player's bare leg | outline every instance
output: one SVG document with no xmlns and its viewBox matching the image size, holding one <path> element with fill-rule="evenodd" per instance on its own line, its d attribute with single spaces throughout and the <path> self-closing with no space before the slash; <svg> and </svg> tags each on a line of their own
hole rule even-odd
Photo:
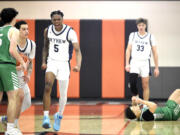
<svg viewBox="0 0 180 135">
<path fill-rule="evenodd" d="M 8 120 L 7 127 L 7 131 L 10 130 L 12 130 L 14 127 L 15 113 L 12 112 L 16 112 L 16 99 L 17 91 L 13 91 L 15 90 L 11 91 L 8 91 L 7 93 L 8 99 L 7 114 L 7 122 Z"/>
<path fill-rule="evenodd" d="M 180 104 L 180 89 L 177 89 L 170 95 L 169 100 L 172 100 L 179 104 Z"/>
<path fill-rule="evenodd" d="M 143 95 L 143 99 L 145 100 L 149 100 L 149 95 L 150 91 L 149 86 L 149 77 L 142 77 L 142 81 Z"/>
<path fill-rule="evenodd" d="M 51 97 L 50 97 L 52 89 L 53 84 L 55 79 L 55 75 L 51 72 L 47 72 L 45 76 L 45 86 L 43 98 L 43 107 L 44 111 L 47 110 L 49 111 L 50 106 L 51 102 Z"/>
<path fill-rule="evenodd" d="M 55 75 L 51 72 L 46 72 L 45 79 L 45 86 L 43 98 L 43 106 L 44 114 L 43 125 L 41 125 L 45 128 L 49 128 L 52 126 L 50 126 L 49 111 L 51 103 L 51 95 L 50 97 L 51 93 L 53 84 L 55 79 Z"/>
<path fill-rule="evenodd" d="M 8 122 L 13 123 L 14 123 L 15 113 L 11 113 L 14 112 L 16 112 L 16 99 L 17 91 L 8 91 L 7 94 L 8 98 L 8 102 L 7 111 Z"/>
<path fill-rule="evenodd" d="M 1 103 L 3 95 L 3 92 L 0 92 L 0 103 Z"/>
</svg>

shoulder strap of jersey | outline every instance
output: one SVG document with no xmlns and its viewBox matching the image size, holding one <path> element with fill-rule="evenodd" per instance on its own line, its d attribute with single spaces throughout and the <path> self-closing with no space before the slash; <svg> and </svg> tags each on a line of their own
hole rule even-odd
<svg viewBox="0 0 180 135">
<path fill-rule="evenodd" d="M 48 37 L 48 32 L 51 26 L 52 28 L 52 25 L 51 25 L 50 24 L 47 28 L 47 35 Z"/>
<path fill-rule="evenodd" d="M 135 34 L 137 32 L 133 32 L 133 36 L 132 41 L 134 40 Z"/>
<path fill-rule="evenodd" d="M 150 33 L 149 40 L 151 47 L 152 47 L 151 35 Z"/>
<path fill-rule="evenodd" d="M 68 39 L 70 30 L 74 28 L 70 27 L 68 30 L 66 37 L 66 40 L 70 43 L 72 42 Z"/>
<path fill-rule="evenodd" d="M 31 50 L 32 52 L 32 48 L 33 44 L 31 40 L 30 39 L 31 46 Z"/>
</svg>

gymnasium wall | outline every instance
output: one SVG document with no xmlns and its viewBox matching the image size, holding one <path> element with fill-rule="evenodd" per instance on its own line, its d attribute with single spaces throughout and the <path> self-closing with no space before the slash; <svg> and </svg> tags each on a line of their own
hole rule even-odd
<svg viewBox="0 0 180 135">
<path fill-rule="evenodd" d="M 149 32 L 153 33 L 157 41 L 159 57 L 160 77 L 156 79 L 152 77 L 150 81 L 151 95 L 152 98 L 167 98 L 174 89 L 179 87 L 180 81 L 180 63 L 179 59 L 180 55 L 179 53 L 180 47 L 179 45 L 180 41 L 180 32 L 178 28 L 180 21 L 179 14 L 180 16 L 180 2 L 176 1 L 75 1 L 51 1 L 53 2 L 33 1 L 23 2 L 17 1 L 0 1 L 0 9 L 7 7 L 14 7 L 19 10 L 18 19 L 30 19 L 31 39 L 35 39 L 37 44 L 37 54 L 35 64 L 34 79 L 31 80 L 31 87 L 35 89 L 32 92 L 32 97 L 42 97 L 42 92 L 44 84 L 44 72 L 40 69 L 42 40 L 43 29 L 50 23 L 49 19 L 50 19 L 49 15 L 51 11 L 60 9 L 64 12 L 65 16 L 64 18 L 67 24 L 72 25 L 78 34 L 82 52 L 83 54 L 83 63 L 81 73 L 79 74 L 72 73 L 70 83 L 68 96 L 73 98 L 86 97 L 111 98 L 126 98 L 130 97 L 130 94 L 127 83 L 128 82 L 127 73 L 125 73 L 123 68 L 124 60 L 124 52 L 128 38 L 129 32 L 135 30 L 134 20 L 140 17 L 144 17 L 148 19 L 148 28 Z M 54 90 L 53 97 L 59 94 Z M 53 89 L 58 89 L 57 84 L 55 84 Z M 74 65 L 75 61 L 73 58 L 72 65 Z M 152 67 L 154 64 L 152 61 Z"/>
</svg>

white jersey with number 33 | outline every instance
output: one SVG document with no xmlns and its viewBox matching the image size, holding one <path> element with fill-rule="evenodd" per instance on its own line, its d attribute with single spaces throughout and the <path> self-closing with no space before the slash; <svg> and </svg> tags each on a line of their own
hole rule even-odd
<svg viewBox="0 0 180 135">
<path fill-rule="evenodd" d="M 142 36 L 138 34 L 140 33 L 136 32 L 132 32 L 129 37 L 129 44 L 133 45 L 132 46 L 132 50 L 131 55 L 132 59 L 142 60 L 146 60 L 150 59 L 151 55 L 151 52 L 152 46 L 155 46 L 155 40 L 153 35 L 149 33 L 147 33 L 144 35 Z"/>
<path fill-rule="evenodd" d="M 63 24 L 63 27 L 61 31 L 59 32 L 56 31 L 54 25 L 50 25 L 48 28 L 48 36 L 47 34 L 49 41 L 49 54 L 48 59 L 50 59 L 60 61 L 69 61 L 71 59 L 72 55 L 73 48 L 72 43 L 76 43 L 78 42 L 76 33 L 75 32 L 70 26 Z"/>
</svg>

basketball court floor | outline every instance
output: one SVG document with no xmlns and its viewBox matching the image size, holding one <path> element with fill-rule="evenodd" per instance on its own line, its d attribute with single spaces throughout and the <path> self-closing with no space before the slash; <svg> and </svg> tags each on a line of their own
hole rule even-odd
<svg viewBox="0 0 180 135">
<path fill-rule="evenodd" d="M 72 101 L 74 102 L 68 102 L 64 113 L 64 117 L 61 124 L 61 130 L 58 132 L 54 132 L 52 128 L 48 129 L 43 129 L 41 125 L 42 124 L 43 114 L 42 109 L 43 111 L 42 103 L 33 103 L 33 105 L 21 115 L 20 122 L 20 128 L 24 135 L 180 135 L 180 121 L 164 121 L 148 122 L 130 121 L 126 119 L 124 115 L 124 110 L 129 102 L 123 102 L 125 101 L 117 102 L 118 101 L 110 102 L 104 102 L 106 101 L 98 102 L 86 102 L 81 101 L 79 102 Z M 51 123 L 53 126 L 53 115 L 58 109 L 58 104 L 53 104 L 50 111 L 51 119 Z M 0 115 L 5 115 L 7 106 L 4 104 L 0 106 Z M 0 135 L 4 135 L 5 126 L 0 123 Z"/>
</svg>

